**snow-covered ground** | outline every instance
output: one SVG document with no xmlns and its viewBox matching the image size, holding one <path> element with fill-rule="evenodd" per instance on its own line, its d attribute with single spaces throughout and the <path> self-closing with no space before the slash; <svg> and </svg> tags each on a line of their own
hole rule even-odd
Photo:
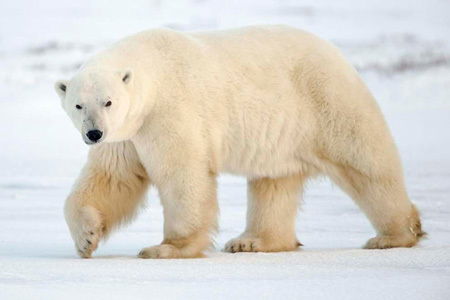
<svg viewBox="0 0 450 300">
<path fill-rule="evenodd" d="M 450 299 L 450 2 L 445 0 L 359 1 L 355 0 L 259 1 L 182 0 L 172 1 L 32 1 L 0 1 L 0 299 L 69 299 L 82 297 L 112 299 L 245 299 L 250 297 L 300 299 Z M 216 239 L 217 249 L 203 259 L 185 260 L 141 260 L 135 256 L 142 247 L 158 243 L 162 237 L 162 211 L 155 191 L 150 192 L 148 206 L 134 223 L 115 234 L 89 260 L 77 259 L 62 213 L 64 199 L 85 158 L 87 148 L 63 112 L 52 87 L 56 79 L 69 77 L 86 57 L 117 39 L 143 29 L 164 26 L 182 30 L 225 28 L 257 23 L 284 23 L 309 30 L 335 42 L 356 66 L 379 101 L 398 144 L 404 162 L 406 179 L 410 195 L 421 211 L 428 238 L 414 249 L 363 250 L 359 247 L 374 234 L 367 220 L 348 197 L 326 180 L 310 182 L 298 220 L 298 237 L 305 246 L 297 252 L 269 254 L 227 254 L 220 251 L 226 241 L 242 231 L 245 220 L 245 180 L 224 175 L 220 180 L 221 230 Z"/>
</svg>

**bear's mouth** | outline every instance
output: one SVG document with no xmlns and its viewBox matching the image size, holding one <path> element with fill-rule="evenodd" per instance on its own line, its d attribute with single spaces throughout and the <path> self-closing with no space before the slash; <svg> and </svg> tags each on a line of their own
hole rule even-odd
<svg viewBox="0 0 450 300">
<path fill-rule="evenodd" d="M 83 139 L 85 143 L 85 144 L 90 145 L 98 144 L 102 142 L 102 140 L 96 141 L 95 142 L 85 139 Z"/>
</svg>

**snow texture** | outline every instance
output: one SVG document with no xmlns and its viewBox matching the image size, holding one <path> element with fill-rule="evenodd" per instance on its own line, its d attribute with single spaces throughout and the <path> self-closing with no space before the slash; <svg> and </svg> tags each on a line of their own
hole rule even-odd
<svg viewBox="0 0 450 300">
<path fill-rule="evenodd" d="M 207 299 L 387 299 L 450 299 L 450 78 L 450 2 L 445 0 L 343 1 L 308 0 L 304 1 L 221 1 L 217 0 L 137 1 L 35 1 L 15 0 L 0 2 L 0 299 Z M 283 23 L 308 30 L 336 43 L 358 69 L 378 100 L 398 144 L 405 168 L 405 175 L 410 196 L 420 209 L 428 236 L 420 245 L 412 249 L 364 250 L 360 248 L 374 233 L 368 221 L 347 196 L 325 179 L 309 183 L 298 219 L 298 237 L 305 246 L 297 252 L 268 254 L 228 254 L 220 251 L 226 241 L 242 232 L 245 222 L 245 179 L 226 175 L 220 178 L 219 198 L 221 210 L 220 231 L 216 238 L 216 250 L 208 253 L 208 258 L 179 260 L 144 260 L 135 258 L 141 248 L 160 242 L 162 238 L 162 210 L 155 190 L 150 191 L 148 205 L 135 222 L 115 234 L 99 248 L 92 259 L 78 259 L 61 211 L 64 200 L 86 157 L 87 148 L 65 115 L 53 90 L 53 81 L 70 77 L 87 57 L 121 37 L 144 29 L 163 26 L 183 30 L 219 29 L 262 23 Z"/>
</svg>

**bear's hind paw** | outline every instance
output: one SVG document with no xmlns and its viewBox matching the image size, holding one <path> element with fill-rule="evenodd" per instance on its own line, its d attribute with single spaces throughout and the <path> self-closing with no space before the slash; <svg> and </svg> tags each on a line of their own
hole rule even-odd
<svg viewBox="0 0 450 300">
<path fill-rule="evenodd" d="M 235 238 L 226 243 L 224 250 L 226 252 L 234 253 L 239 252 L 271 252 L 292 251 L 296 250 L 299 246 L 303 245 L 295 239 L 283 240 L 274 241 L 270 242 L 262 238 L 248 236 L 246 237 L 241 237 Z"/>
<path fill-rule="evenodd" d="M 264 251 L 263 247 L 262 246 L 262 240 L 258 238 L 237 238 L 230 240 L 225 246 L 224 251 L 232 253 L 241 252 L 257 252 Z"/>
<path fill-rule="evenodd" d="M 372 238 L 368 240 L 364 247 L 366 249 L 385 249 L 399 247 L 411 247 L 417 244 L 418 239 L 415 235 L 411 234 L 405 234 L 398 236 L 379 236 Z"/>
</svg>

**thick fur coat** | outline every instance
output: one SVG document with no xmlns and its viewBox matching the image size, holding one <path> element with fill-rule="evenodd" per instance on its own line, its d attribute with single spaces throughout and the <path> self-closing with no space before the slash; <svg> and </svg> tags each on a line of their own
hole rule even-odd
<svg viewBox="0 0 450 300">
<path fill-rule="evenodd" d="M 398 153 L 388 128 L 374 99 L 354 69 L 333 45 L 301 30 L 283 26 L 256 26 L 233 30 L 196 33 L 182 33 L 169 30 L 151 30 L 128 37 L 90 59 L 70 81 L 58 81 L 55 86 L 63 106 L 86 143 L 92 144 L 88 160 L 66 203 L 65 210 L 66 219 L 80 257 L 90 257 L 100 241 L 119 225 L 132 219 L 141 204 L 150 185 L 157 186 L 164 209 L 164 239 L 161 244 L 143 249 L 138 256 L 145 258 L 178 258 L 199 257 L 211 243 L 211 235 L 217 228 L 217 174 L 224 172 L 246 176 L 248 180 L 248 202 L 247 225 L 244 233 L 226 244 L 225 251 L 286 251 L 296 249 L 299 245 L 295 230 L 296 213 L 303 186 L 308 179 L 318 175 L 327 175 L 350 196 L 368 217 L 378 234 L 367 242 L 365 248 L 409 247 L 415 245 L 422 234 L 419 217 L 406 192 Z"/>
</svg>

